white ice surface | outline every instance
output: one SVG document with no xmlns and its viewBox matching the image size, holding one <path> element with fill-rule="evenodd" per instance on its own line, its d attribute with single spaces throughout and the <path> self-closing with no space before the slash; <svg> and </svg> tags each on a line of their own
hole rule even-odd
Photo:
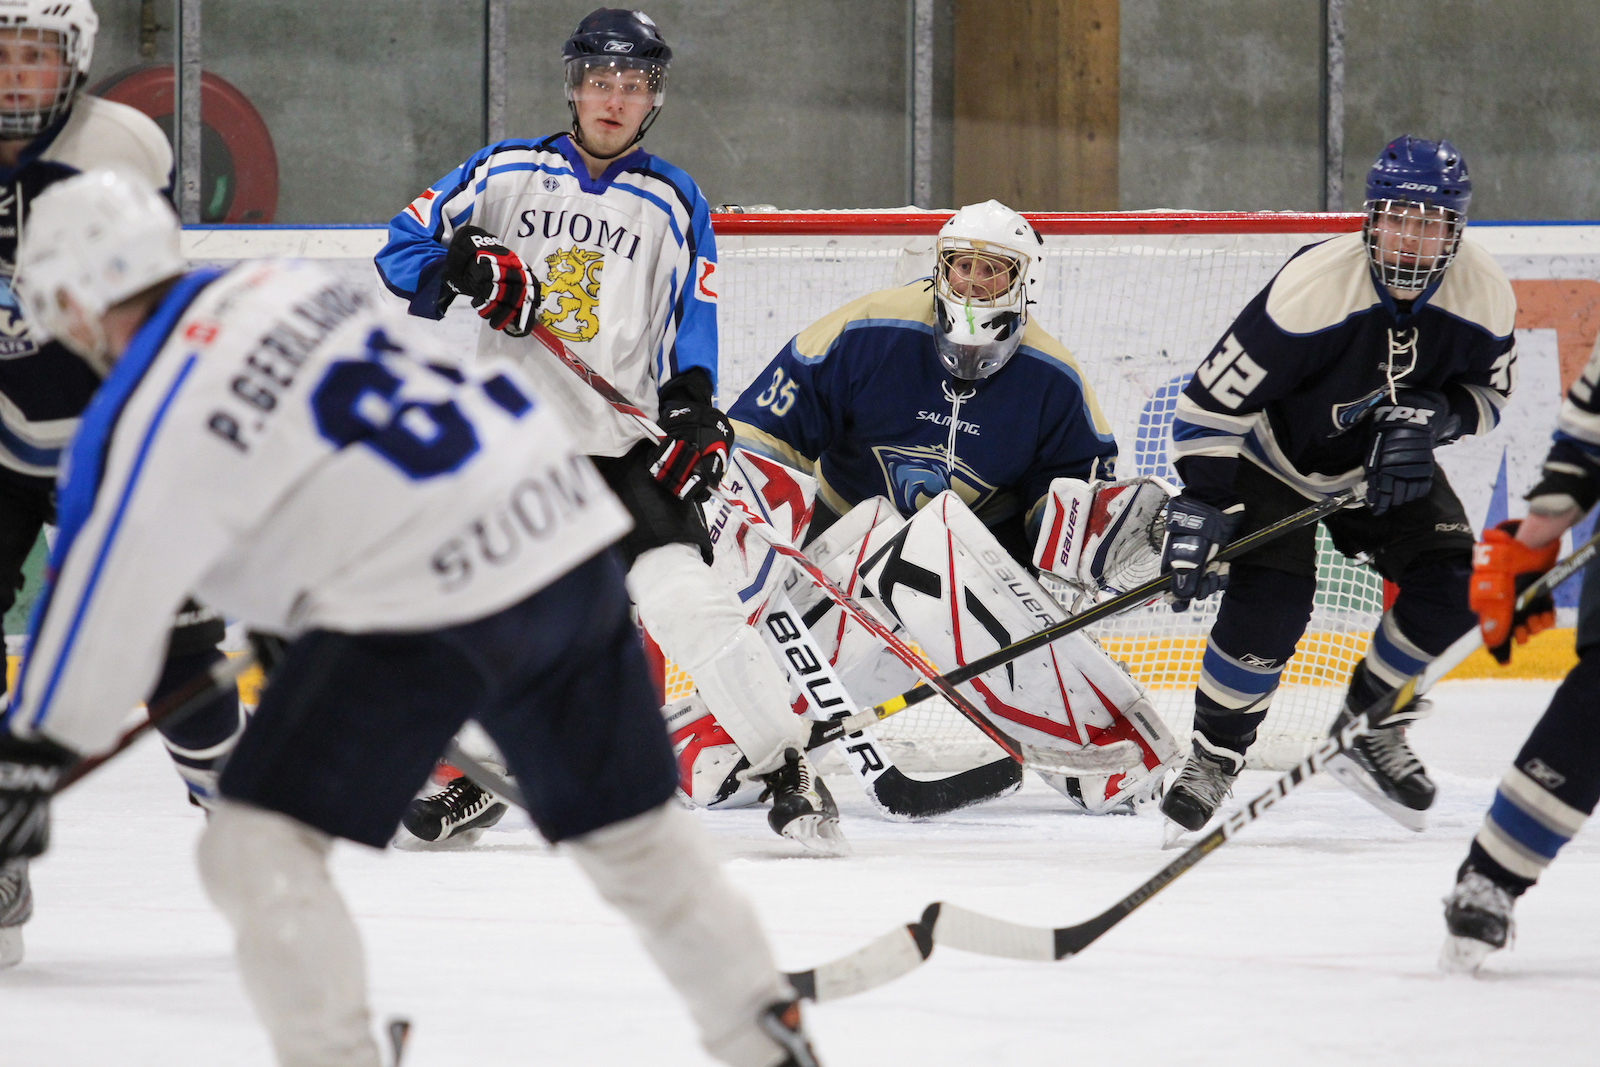
<svg viewBox="0 0 1600 1067">
<path fill-rule="evenodd" d="M 1437 691 L 1439 711 L 1413 733 L 1442 790 L 1427 833 L 1412 835 L 1330 781 L 1314 780 L 1073 960 L 1037 965 L 938 951 L 920 971 L 868 995 L 811 1009 L 809 1026 L 828 1065 L 1129 1064 L 1576 1064 L 1600 1059 L 1600 839 L 1582 834 L 1519 906 L 1516 949 L 1492 956 L 1482 978 L 1443 978 L 1434 967 L 1443 932 L 1439 905 L 1503 769 L 1547 700 L 1551 685 L 1453 682 Z M 416 1024 L 409 1066 L 704 1064 L 687 1020 L 622 923 L 594 898 L 571 862 L 543 846 L 520 817 L 509 817 L 470 852 L 424 854 L 338 849 L 335 869 L 366 937 L 377 1014 L 408 1014 Z M 226 928 L 201 895 L 191 856 L 201 818 L 188 806 L 159 746 L 146 743 L 59 802 L 53 851 L 34 868 L 38 905 L 24 965 L 0 974 L 0 1063 L 6 1066 L 268 1065 L 271 1058 L 232 969 Z M 1033 781 L 1017 796 L 931 824 L 875 822 L 847 779 L 833 781 L 856 852 L 849 860 L 795 859 L 756 810 L 703 814 L 736 880 L 757 903 L 785 968 L 801 968 L 845 953 L 943 898 L 1010 920 L 1050 925 L 1080 922 L 1113 903 L 1173 857 L 1159 851 L 1159 819 L 1066 816 L 1060 797 Z M 1252 771 L 1238 792 L 1248 797 L 1272 778 Z"/>
</svg>

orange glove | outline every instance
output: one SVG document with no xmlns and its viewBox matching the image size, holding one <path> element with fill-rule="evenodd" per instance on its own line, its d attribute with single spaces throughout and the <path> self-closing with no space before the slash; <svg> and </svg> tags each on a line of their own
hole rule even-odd
<svg viewBox="0 0 1600 1067">
<path fill-rule="evenodd" d="M 1558 559 L 1560 545 L 1559 538 L 1542 549 L 1530 549 L 1514 539 L 1521 521 L 1508 520 L 1486 531 L 1474 550 L 1469 596 L 1470 607 L 1480 616 L 1480 627 L 1485 645 L 1500 664 L 1509 664 L 1513 636 L 1518 644 L 1525 644 L 1531 635 L 1552 627 L 1555 622 L 1554 601 L 1548 593 L 1537 597 L 1521 613 L 1514 610 L 1517 596 L 1551 568 Z"/>
</svg>

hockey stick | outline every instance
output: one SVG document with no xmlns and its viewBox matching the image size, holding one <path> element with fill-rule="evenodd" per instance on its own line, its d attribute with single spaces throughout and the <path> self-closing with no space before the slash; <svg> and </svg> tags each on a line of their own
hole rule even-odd
<svg viewBox="0 0 1600 1067">
<path fill-rule="evenodd" d="M 1138 607 L 1166 591 L 1172 580 L 1172 573 L 1164 573 L 1089 609 L 1010 644 L 943 675 L 940 680 L 950 686 L 965 683 L 1020 656 L 1048 645 L 1059 639 L 1124 611 Z M 1208 567 L 1238 558 L 1291 531 L 1317 522 L 1356 499 L 1355 490 L 1348 490 L 1324 499 L 1259 530 L 1237 539 L 1221 549 Z M 846 734 L 865 727 L 942 693 L 920 684 L 907 692 L 813 733 L 810 748 L 827 744 Z"/>
<path fill-rule="evenodd" d="M 855 620 L 879 638 L 899 660 L 924 677 L 928 693 L 941 695 L 1009 756 L 1020 763 L 1064 774 L 1081 773 L 1061 764 L 1058 754 L 1017 740 L 981 712 L 914 651 L 837 586 L 824 572 L 766 521 L 736 499 L 713 487 L 710 494 L 775 551 L 794 562 L 809 578 Z M 634 421 L 654 441 L 664 440 L 665 432 L 603 377 L 599 376 L 541 322 L 529 334 L 599 394 L 613 409 Z M 857 730 L 867 722 L 839 732 L 838 737 Z"/>
<path fill-rule="evenodd" d="M 145 720 L 124 731 L 112 748 L 103 753 L 81 759 L 64 773 L 56 789 L 57 794 L 130 747 L 146 733 L 162 722 L 176 724 L 191 715 L 230 686 L 257 661 L 254 653 L 246 652 L 236 657 L 227 657 L 199 673 L 149 708 Z"/>
<path fill-rule="evenodd" d="M 1256 819 L 1391 715 L 1427 691 L 1482 644 L 1481 630 L 1475 626 L 1419 672 L 1321 742 L 1305 759 L 1134 890 L 1100 914 L 1080 924 L 1052 929 L 1016 924 L 942 902 L 930 904 L 917 922 L 895 929 L 852 954 L 809 970 L 791 973 L 787 977 L 800 995 L 819 1001 L 836 999 L 878 987 L 922 965 L 937 944 L 978 954 L 1015 959 L 1054 961 L 1076 955 Z M 1516 605 L 1519 610 L 1579 572 L 1600 553 L 1599 532 L 1518 595 Z"/>
</svg>

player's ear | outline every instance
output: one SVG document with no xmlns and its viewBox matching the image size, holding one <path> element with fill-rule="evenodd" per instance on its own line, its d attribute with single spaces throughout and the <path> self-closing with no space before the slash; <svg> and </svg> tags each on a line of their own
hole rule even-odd
<svg viewBox="0 0 1600 1067">
<path fill-rule="evenodd" d="M 64 287 L 57 287 L 53 299 L 55 313 L 51 327 L 58 340 L 88 363 L 101 377 L 105 377 L 116 362 L 110 351 L 102 318 L 90 312 Z"/>
</svg>

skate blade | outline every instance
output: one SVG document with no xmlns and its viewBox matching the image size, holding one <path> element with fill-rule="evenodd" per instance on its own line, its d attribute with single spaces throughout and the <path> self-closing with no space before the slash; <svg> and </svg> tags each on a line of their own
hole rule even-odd
<svg viewBox="0 0 1600 1067">
<path fill-rule="evenodd" d="M 15 966 L 21 962 L 24 956 L 23 926 L 12 926 L 0 927 L 0 970 Z"/>
<path fill-rule="evenodd" d="M 796 817 L 783 827 L 781 835 L 799 845 L 809 853 L 820 856 L 835 857 L 850 855 L 851 848 L 840 827 L 837 819 L 818 814 L 809 814 Z"/>
<path fill-rule="evenodd" d="M 1326 770 L 1337 780 L 1352 792 L 1404 827 L 1415 832 L 1423 832 L 1426 828 L 1426 812 L 1410 808 L 1390 798 L 1367 772 L 1342 752 L 1327 760 Z"/>
<path fill-rule="evenodd" d="M 397 849 L 405 851 L 427 852 L 461 850 L 471 848 L 483 835 L 486 828 L 477 828 L 437 840 L 430 840 L 421 838 L 412 833 L 402 825 L 397 831 L 390 844 Z"/>
<path fill-rule="evenodd" d="M 1494 951 L 1493 946 L 1473 938 L 1447 935 L 1439 956 L 1439 968 L 1444 974 L 1476 975 L 1489 953 Z"/>
<path fill-rule="evenodd" d="M 1189 831 L 1180 824 L 1163 815 L 1162 820 L 1162 840 L 1161 849 L 1170 850 L 1186 846 L 1196 839 L 1197 833 Z"/>
</svg>

